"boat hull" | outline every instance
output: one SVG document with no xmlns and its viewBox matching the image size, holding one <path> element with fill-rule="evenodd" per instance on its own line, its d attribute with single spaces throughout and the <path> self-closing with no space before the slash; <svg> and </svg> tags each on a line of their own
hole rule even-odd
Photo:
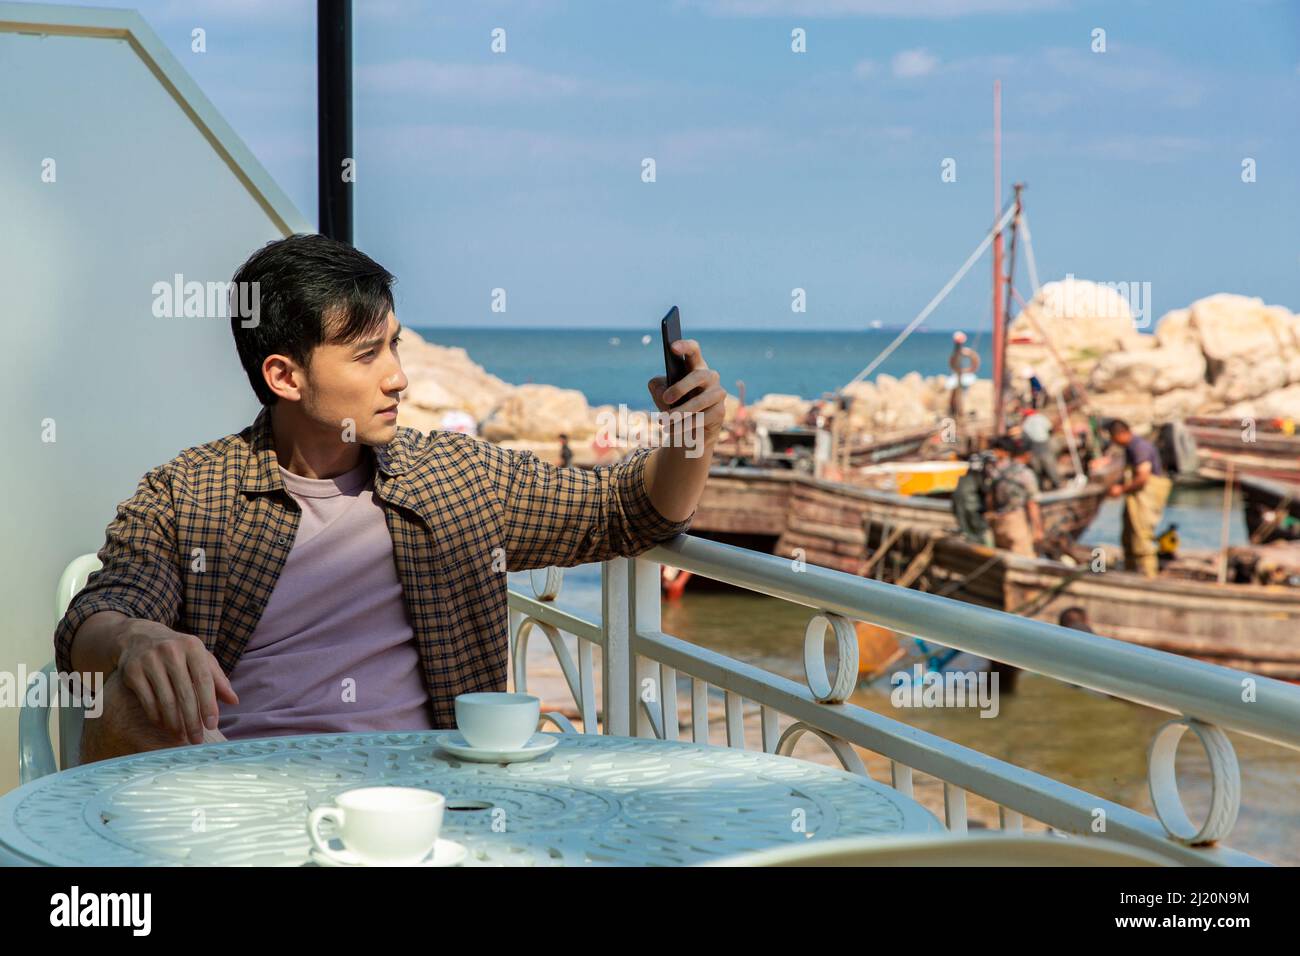
<svg viewBox="0 0 1300 956">
<path fill-rule="evenodd" d="M 1300 589 L 1281 586 L 1238 585 L 1164 577 L 1153 580 L 1119 570 L 1094 570 L 1088 565 L 1072 567 L 1058 561 L 1025 557 L 948 536 L 912 534 L 896 543 L 905 559 L 931 548 L 923 584 L 934 593 L 1056 624 L 1066 607 L 1083 607 L 1096 634 L 1278 679 L 1300 680 Z"/>
</svg>

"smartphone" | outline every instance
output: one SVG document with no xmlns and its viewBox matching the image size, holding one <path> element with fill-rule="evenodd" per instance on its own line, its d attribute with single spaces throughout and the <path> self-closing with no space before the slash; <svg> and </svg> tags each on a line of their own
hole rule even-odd
<svg viewBox="0 0 1300 956">
<path fill-rule="evenodd" d="M 661 329 L 667 386 L 674 385 L 687 375 L 689 370 L 685 358 L 672 351 L 671 347 L 674 342 L 682 338 L 680 324 L 679 309 L 674 305 L 661 321 Z M 676 407 L 686 400 L 689 396 L 683 395 L 670 407 Z"/>
</svg>

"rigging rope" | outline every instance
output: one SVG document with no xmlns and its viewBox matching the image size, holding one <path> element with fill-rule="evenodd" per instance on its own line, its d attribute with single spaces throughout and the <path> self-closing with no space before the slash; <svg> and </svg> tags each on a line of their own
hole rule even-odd
<svg viewBox="0 0 1300 956">
<path fill-rule="evenodd" d="M 1013 202 L 1006 209 L 998 221 L 988 232 L 980 244 L 950 280 L 930 302 L 879 355 L 844 387 L 857 383 L 872 373 L 918 327 L 955 287 L 980 257 L 993 240 L 1014 216 L 1016 208 Z"/>
</svg>

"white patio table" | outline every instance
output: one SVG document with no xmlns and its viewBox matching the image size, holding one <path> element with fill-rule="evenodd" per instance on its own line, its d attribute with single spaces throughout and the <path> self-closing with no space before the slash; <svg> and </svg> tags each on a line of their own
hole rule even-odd
<svg viewBox="0 0 1300 956">
<path fill-rule="evenodd" d="M 182 747 L 102 761 L 43 777 L 0 797 L 0 863 L 50 865 L 310 865 L 307 815 L 346 789 L 381 784 L 429 788 L 447 796 L 443 835 L 469 848 L 464 865 L 684 865 L 788 843 L 853 835 L 940 831 L 943 825 L 918 802 L 865 777 L 790 757 L 686 742 L 589 734 L 557 734 L 559 745 L 536 759 L 508 764 L 471 763 L 451 756 L 435 745 L 441 731 L 288 736 Z"/>
</svg>

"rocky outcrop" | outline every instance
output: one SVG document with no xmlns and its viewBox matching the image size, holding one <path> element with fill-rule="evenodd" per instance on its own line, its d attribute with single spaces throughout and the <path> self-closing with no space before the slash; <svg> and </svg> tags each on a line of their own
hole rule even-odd
<svg viewBox="0 0 1300 956">
<path fill-rule="evenodd" d="M 1122 417 L 1143 428 L 1192 415 L 1237 414 L 1240 409 L 1255 408 L 1260 416 L 1288 416 L 1295 411 L 1295 393 L 1288 387 L 1300 381 L 1300 318 L 1281 306 L 1266 306 L 1261 299 L 1232 294 L 1216 294 L 1164 314 L 1150 335 L 1135 328 L 1128 302 L 1114 290 L 1085 280 L 1048 283 L 1012 324 L 1007 358 L 1013 378 L 1021 365 L 1031 365 L 1050 391 L 1062 387 L 1067 377 L 1047 347 L 1039 330 L 1046 332 L 1078 381 L 1086 384 L 1094 408 L 1102 414 Z"/>
<path fill-rule="evenodd" d="M 1217 294 L 1164 314 L 1151 332 L 1136 327 L 1132 309 L 1121 291 L 1085 280 L 1070 278 L 1044 286 L 1009 327 L 1008 368 L 1012 380 L 1024 391 L 1024 373 L 1031 369 L 1051 392 L 1060 391 L 1072 379 L 1088 388 L 1093 409 L 1102 415 L 1124 417 L 1140 429 L 1193 415 L 1223 414 L 1246 417 L 1300 417 L 1300 317 L 1285 308 L 1241 295 Z M 486 372 L 461 349 L 431 344 L 409 329 L 404 332 L 403 365 L 411 383 L 403 397 L 399 421 L 427 432 L 447 427 L 448 413 L 462 413 L 477 423 L 480 436 L 512 447 L 527 447 L 558 461 L 558 434 L 567 433 L 577 463 L 586 464 L 617 458 L 627 448 L 609 447 L 600 434 L 618 411 L 612 406 L 590 407 L 580 391 L 539 384 L 512 385 Z M 910 373 L 901 377 L 882 374 L 843 389 L 852 399 L 849 415 L 850 430 L 863 437 L 929 425 L 948 415 L 947 377 Z M 796 395 L 767 394 L 745 408 L 747 416 L 772 428 L 804 423 L 815 401 Z M 966 409 L 982 419 L 992 418 L 993 388 L 988 377 L 977 380 L 969 390 Z M 625 417 L 624 426 L 647 434 L 655 433 L 647 394 L 644 410 Z M 734 422 L 740 403 L 729 394 L 725 420 Z"/>
</svg>

